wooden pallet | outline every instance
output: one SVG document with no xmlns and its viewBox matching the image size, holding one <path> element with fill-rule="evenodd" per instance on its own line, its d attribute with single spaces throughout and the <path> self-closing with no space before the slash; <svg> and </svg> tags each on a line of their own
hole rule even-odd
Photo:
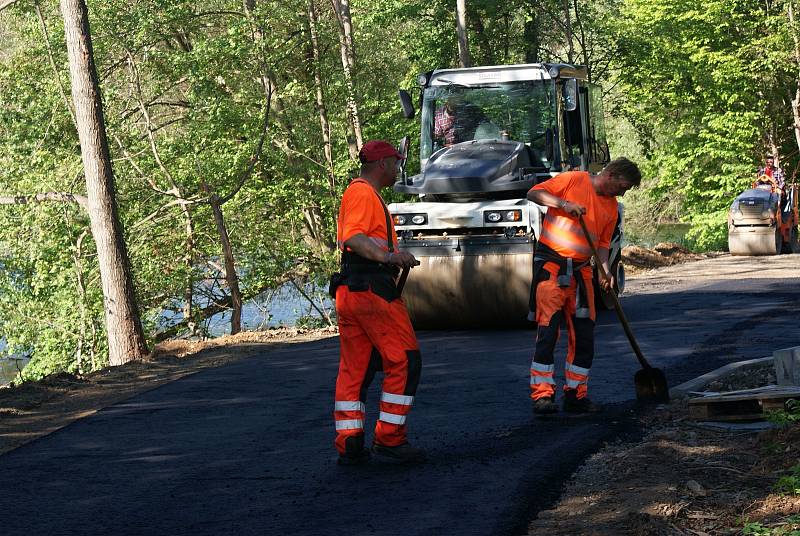
<svg viewBox="0 0 800 536">
<path fill-rule="evenodd" d="M 767 412 L 785 409 L 786 402 L 791 399 L 800 399 L 800 386 L 778 386 L 770 385 L 763 388 L 726 392 L 689 393 L 700 397 L 688 400 L 688 415 L 690 419 L 700 421 L 748 421 L 765 419 Z"/>
</svg>

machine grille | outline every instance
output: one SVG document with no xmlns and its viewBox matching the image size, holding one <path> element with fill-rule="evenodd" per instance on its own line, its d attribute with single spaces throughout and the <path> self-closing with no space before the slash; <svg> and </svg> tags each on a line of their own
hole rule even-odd
<svg viewBox="0 0 800 536">
<path fill-rule="evenodd" d="M 740 203 L 739 208 L 742 213 L 745 217 L 757 218 L 760 217 L 763 209 L 762 203 L 758 202 L 753 204 Z"/>
</svg>

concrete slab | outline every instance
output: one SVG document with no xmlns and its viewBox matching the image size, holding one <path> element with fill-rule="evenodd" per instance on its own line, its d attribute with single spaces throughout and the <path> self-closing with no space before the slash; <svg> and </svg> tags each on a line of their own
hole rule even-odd
<svg viewBox="0 0 800 536">
<path fill-rule="evenodd" d="M 777 350 L 773 354 L 775 364 L 777 384 L 783 386 L 800 386 L 800 346 Z"/>
<path fill-rule="evenodd" d="M 730 363 L 719 368 L 676 386 L 670 389 L 670 398 L 680 398 L 688 396 L 690 392 L 700 391 L 709 383 L 741 367 L 766 363 L 772 361 L 774 357 L 770 356 L 768 357 L 758 358 Z"/>
</svg>

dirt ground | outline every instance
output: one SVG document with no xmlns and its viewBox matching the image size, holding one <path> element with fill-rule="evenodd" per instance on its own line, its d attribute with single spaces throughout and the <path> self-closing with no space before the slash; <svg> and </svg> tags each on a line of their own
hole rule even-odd
<svg viewBox="0 0 800 536">
<path fill-rule="evenodd" d="M 718 253 L 700 254 L 692 253 L 687 249 L 675 243 L 658 243 L 651 249 L 633 245 L 624 247 L 622 251 L 622 261 L 628 276 L 671 265 L 711 258 L 719 255 Z"/>
<path fill-rule="evenodd" d="M 790 467 L 800 463 L 800 425 L 756 434 L 741 434 L 704 429 L 688 419 L 685 398 L 641 415 L 645 435 L 635 442 L 610 444 L 589 459 L 565 487 L 558 503 L 551 509 L 540 513 L 528 528 L 531 535 L 613 535 L 800 534 L 800 496 L 776 493 L 776 482 Z M 263 352 L 266 348 L 336 336 L 335 329 L 311 330 L 284 329 L 247 333 L 202 342 L 170 341 L 157 346 L 148 360 L 77 377 L 65 373 L 17 387 L 0 389 L 0 455 L 112 404 L 193 373 Z M 667 285 L 679 287 L 682 281 L 697 283 L 699 277 L 721 276 L 742 277 L 741 270 L 726 262 L 717 262 L 710 271 L 703 261 L 720 255 L 695 255 L 674 244 L 659 244 L 652 250 L 631 246 L 622 251 L 628 275 L 633 275 L 626 292 L 652 292 Z M 762 386 L 774 381 L 769 365 L 738 370 L 707 387 L 713 390 L 730 390 Z M 797 262 L 782 256 L 774 260 L 757 260 L 753 265 L 764 265 L 747 276 L 764 277 L 786 270 L 782 263 Z"/>
</svg>

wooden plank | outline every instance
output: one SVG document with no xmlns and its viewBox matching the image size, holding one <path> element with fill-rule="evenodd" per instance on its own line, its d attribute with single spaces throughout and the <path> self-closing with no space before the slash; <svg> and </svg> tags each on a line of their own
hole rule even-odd
<svg viewBox="0 0 800 536">
<path fill-rule="evenodd" d="M 693 399 L 689 399 L 688 412 L 688 417 L 693 420 L 722 421 L 764 420 L 767 412 L 785 409 L 785 405 L 788 400 L 800 398 L 800 392 L 780 392 L 774 389 L 768 392 L 758 392 L 746 394 L 737 394 L 727 397 L 723 394 Z"/>
<path fill-rule="evenodd" d="M 765 399 L 778 398 L 800 398 L 800 387 L 792 386 L 783 386 L 769 385 L 761 388 L 726 392 L 697 393 L 703 395 L 699 398 L 695 398 L 689 399 L 689 404 L 696 403 L 701 400 L 705 402 L 717 400 L 724 400 L 728 401 L 737 400 Z"/>
</svg>

